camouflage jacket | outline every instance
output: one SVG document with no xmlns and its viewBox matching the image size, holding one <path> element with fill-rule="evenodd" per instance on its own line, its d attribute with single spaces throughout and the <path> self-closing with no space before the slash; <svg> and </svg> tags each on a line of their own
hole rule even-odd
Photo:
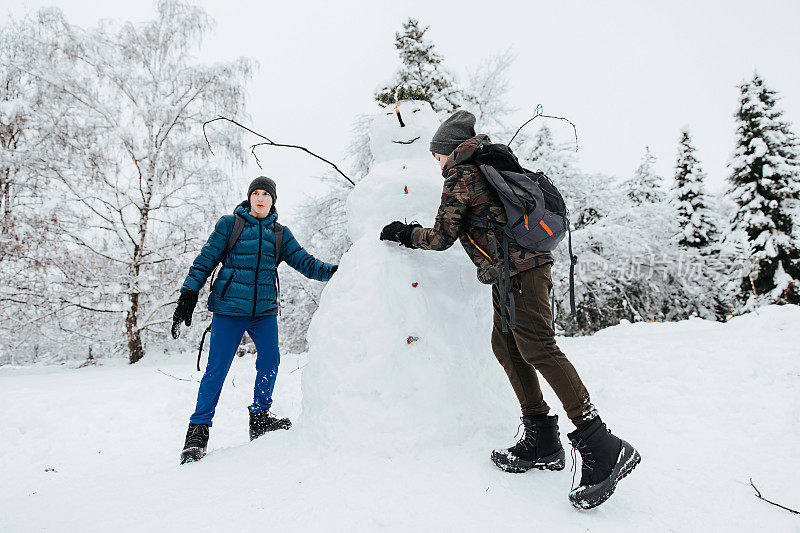
<svg viewBox="0 0 800 533">
<path fill-rule="evenodd" d="M 502 268 L 502 232 L 498 229 L 488 229 L 471 226 L 468 221 L 469 214 L 502 225 L 508 220 L 502 203 L 496 191 L 473 162 L 475 152 L 481 144 L 491 142 L 487 135 L 479 135 L 463 142 L 449 157 L 441 173 L 445 179 L 441 201 L 433 228 L 416 228 L 412 234 L 412 247 L 430 250 L 446 250 L 458 239 L 477 268 L 477 276 L 482 283 L 491 284 L 498 282 Z M 531 251 L 523 249 L 512 239 L 509 243 L 509 267 L 511 275 L 553 261 L 552 253 L 545 251 Z"/>
</svg>

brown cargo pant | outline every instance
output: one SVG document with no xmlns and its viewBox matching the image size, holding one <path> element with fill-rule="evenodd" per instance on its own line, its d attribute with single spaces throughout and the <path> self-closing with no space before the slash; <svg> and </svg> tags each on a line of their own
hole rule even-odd
<svg viewBox="0 0 800 533">
<path fill-rule="evenodd" d="M 493 352 L 506 372 L 520 403 L 523 416 L 544 415 L 549 414 L 549 407 L 544 399 L 537 375 L 537 370 L 550 385 L 560 400 L 567 415 L 577 427 L 583 426 L 596 417 L 597 413 L 591 402 L 589 394 L 573 366 L 555 342 L 550 301 L 550 295 L 553 285 L 551 275 L 551 264 L 547 263 L 521 272 L 511 277 L 511 288 L 515 296 L 516 328 L 503 333 L 501 323 L 500 293 L 497 283 L 492 286 L 492 294 L 494 310 L 492 340 Z"/>
</svg>

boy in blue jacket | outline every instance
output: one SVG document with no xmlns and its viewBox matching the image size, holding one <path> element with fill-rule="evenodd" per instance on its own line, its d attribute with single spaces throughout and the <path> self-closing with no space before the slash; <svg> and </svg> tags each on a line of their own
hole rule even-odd
<svg viewBox="0 0 800 533">
<path fill-rule="evenodd" d="M 280 257 L 276 257 L 276 228 L 280 231 L 274 206 L 277 197 L 275 181 L 262 176 L 252 181 L 248 189 L 248 199 L 235 208 L 234 215 L 225 215 L 219 219 L 213 232 L 192 265 L 182 287 L 173 319 L 172 336 L 177 339 L 181 322 L 191 326 L 191 318 L 200 290 L 217 264 L 223 262 L 217 278 L 213 283 L 208 300 L 208 308 L 213 313 L 208 361 L 199 389 L 195 411 L 191 417 L 181 458 L 181 463 L 199 460 L 205 454 L 212 420 L 224 381 L 245 331 L 249 334 L 257 349 L 255 386 L 253 404 L 249 406 L 251 440 L 276 429 L 289 429 L 291 423 L 288 418 L 279 419 L 270 412 L 279 359 L 277 315 L 279 308 L 276 270 L 281 260 L 310 279 L 327 282 L 339 266 L 317 260 L 300 246 L 288 228 L 283 227 L 283 237 L 279 251 Z M 244 222 L 240 235 L 228 253 L 224 253 L 235 224 L 237 214 Z"/>
</svg>

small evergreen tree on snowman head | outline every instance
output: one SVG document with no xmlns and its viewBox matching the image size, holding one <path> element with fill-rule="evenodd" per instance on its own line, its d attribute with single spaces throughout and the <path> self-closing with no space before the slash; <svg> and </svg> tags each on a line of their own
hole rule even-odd
<svg viewBox="0 0 800 533">
<path fill-rule="evenodd" d="M 375 99 L 382 105 L 390 105 L 402 100 L 412 99 L 428 101 L 435 111 L 452 112 L 459 107 L 460 94 L 451 75 L 442 68 L 443 57 L 434 49 L 435 45 L 424 37 L 430 27 L 421 27 L 418 20 L 410 18 L 403 25 L 403 31 L 395 34 L 395 46 L 399 52 L 402 64 L 393 81 L 376 92 Z"/>
</svg>

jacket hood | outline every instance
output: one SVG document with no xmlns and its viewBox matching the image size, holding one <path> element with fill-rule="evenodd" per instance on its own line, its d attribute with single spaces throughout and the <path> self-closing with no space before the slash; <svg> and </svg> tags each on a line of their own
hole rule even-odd
<svg viewBox="0 0 800 533">
<path fill-rule="evenodd" d="M 446 177 L 450 169 L 458 165 L 469 164 L 473 159 L 478 147 L 486 143 L 491 143 L 489 136 L 485 134 L 479 134 L 461 143 L 449 156 L 442 170 L 442 175 Z"/>
<path fill-rule="evenodd" d="M 250 209 L 249 201 L 245 200 L 234 209 L 233 213 L 244 217 L 250 223 L 258 224 L 258 219 L 249 213 Z M 278 219 L 278 214 L 274 205 L 273 205 L 267 217 L 263 218 L 261 223 L 271 223 Z"/>
</svg>

